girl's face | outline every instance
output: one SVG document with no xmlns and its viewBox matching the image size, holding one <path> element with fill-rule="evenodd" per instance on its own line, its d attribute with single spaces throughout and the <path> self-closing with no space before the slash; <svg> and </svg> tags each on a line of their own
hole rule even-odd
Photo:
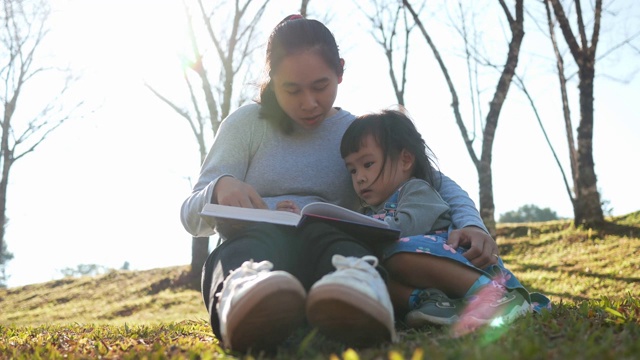
<svg viewBox="0 0 640 360">
<path fill-rule="evenodd" d="M 373 206 L 377 206 L 386 200 L 405 182 L 410 179 L 413 170 L 414 156 L 406 150 L 402 150 L 398 159 L 393 161 L 388 157 L 383 171 L 382 167 L 385 159 L 382 150 L 372 135 L 366 135 L 363 139 L 360 148 L 357 152 L 349 154 L 344 160 L 347 168 L 351 175 L 353 186 L 359 197 L 369 205 Z"/>
<path fill-rule="evenodd" d="M 287 115 L 295 122 L 306 129 L 313 129 L 321 124 L 323 120 L 338 112 L 333 107 L 337 94 L 337 88 L 343 77 L 338 77 L 335 71 L 327 65 L 325 61 L 313 50 L 306 50 L 301 52 L 286 56 L 272 75 L 272 85 L 278 102 Z"/>
</svg>

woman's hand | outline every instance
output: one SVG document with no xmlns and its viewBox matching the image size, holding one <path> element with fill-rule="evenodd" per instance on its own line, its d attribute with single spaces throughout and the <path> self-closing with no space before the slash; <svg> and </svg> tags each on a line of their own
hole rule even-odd
<svg viewBox="0 0 640 360">
<path fill-rule="evenodd" d="M 230 176 L 226 176 L 219 179 L 214 188 L 212 202 L 217 204 L 224 205 L 248 208 L 260 208 L 264 209 L 268 207 L 265 202 L 252 186 Z"/>
<path fill-rule="evenodd" d="M 469 249 L 462 255 L 466 258 L 475 266 L 480 269 L 483 269 L 490 265 L 496 264 L 498 260 L 498 247 L 496 242 L 491 236 L 481 229 L 473 226 L 452 230 L 446 243 L 453 248 L 456 249 L 461 246 Z"/>
<path fill-rule="evenodd" d="M 294 212 L 292 213 L 300 214 L 300 208 L 292 201 L 288 200 L 284 200 L 277 203 L 276 208 L 276 210 L 283 211 Z"/>
</svg>

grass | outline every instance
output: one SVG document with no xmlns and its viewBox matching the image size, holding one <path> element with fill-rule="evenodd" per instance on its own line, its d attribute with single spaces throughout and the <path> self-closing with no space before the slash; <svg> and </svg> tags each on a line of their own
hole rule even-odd
<svg viewBox="0 0 640 360">
<path fill-rule="evenodd" d="M 530 290 L 545 293 L 553 302 L 553 310 L 542 314 L 528 315 L 508 326 L 489 328 L 459 339 L 451 338 L 445 328 L 429 327 L 417 331 L 399 328 L 399 343 L 352 350 L 325 338 L 308 328 L 301 329 L 274 353 L 240 354 L 223 350 L 210 330 L 207 314 L 198 291 L 185 282 L 188 267 L 177 267 L 140 271 L 116 271 L 96 277 L 70 278 L 16 288 L 0 290 L 0 359 L 219 359 L 223 358 L 296 359 L 528 359 L 636 359 L 640 352 L 640 249 L 640 212 L 611 219 L 605 228 L 598 230 L 575 228 L 567 221 L 499 225 L 497 239 L 505 263 Z"/>
</svg>

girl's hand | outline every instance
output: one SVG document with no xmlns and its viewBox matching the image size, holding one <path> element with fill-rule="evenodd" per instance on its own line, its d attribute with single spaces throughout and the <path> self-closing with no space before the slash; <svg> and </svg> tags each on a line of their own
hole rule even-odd
<svg viewBox="0 0 640 360">
<path fill-rule="evenodd" d="M 276 208 L 276 210 L 293 212 L 297 214 L 300 214 L 300 208 L 292 201 L 288 200 L 284 200 L 277 203 Z"/>
<path fill-rule="evenodd" d="M 492 237 L 481 229 L 473 226 L 469 226 L 461 229 L 456 229 L 451 232 L 447 241 L 448 245 L 455 249 L 461 246 L 469 249 L 462 254 L 474 265 L 479 269 L 483 269 L 498 262 L 498 257 L 499 253 L 497 244 Z"/>
<path fill-rule="evenodd" d="M 212 202 L 217 204 L 224 205 L 248 208 L 257 208 L 266 209 L 267 205 L 261 197 L 252 186 L 230 176 L 226 176 L 219 179 L 215 186 L 212 198 Z"/>
</svg>

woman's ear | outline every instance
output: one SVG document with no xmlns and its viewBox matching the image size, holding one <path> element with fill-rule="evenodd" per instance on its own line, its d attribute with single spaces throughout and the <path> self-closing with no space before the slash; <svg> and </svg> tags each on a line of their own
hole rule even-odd
<svg viewBox="0 0 640 360">
<path fill-rule="evenodd" d="M 342 69 L 342 73 L 344 73 L 344 69 L 345 61 L 343 58 L 340 58 L 340 62 Z M 343 76 L 344 75 L 340 75 L 338 78 L 338 84 L 340 84 L 342 82 Z"/>
<path fill-rule="evenodd" d="M 414 165 L 415 161 L 415 155 L 405 149 L 404 148 L 401 152 L 400 157 L 400 162 L 402 170 L 412 172 L 413 170 Z"/>
</svg>

